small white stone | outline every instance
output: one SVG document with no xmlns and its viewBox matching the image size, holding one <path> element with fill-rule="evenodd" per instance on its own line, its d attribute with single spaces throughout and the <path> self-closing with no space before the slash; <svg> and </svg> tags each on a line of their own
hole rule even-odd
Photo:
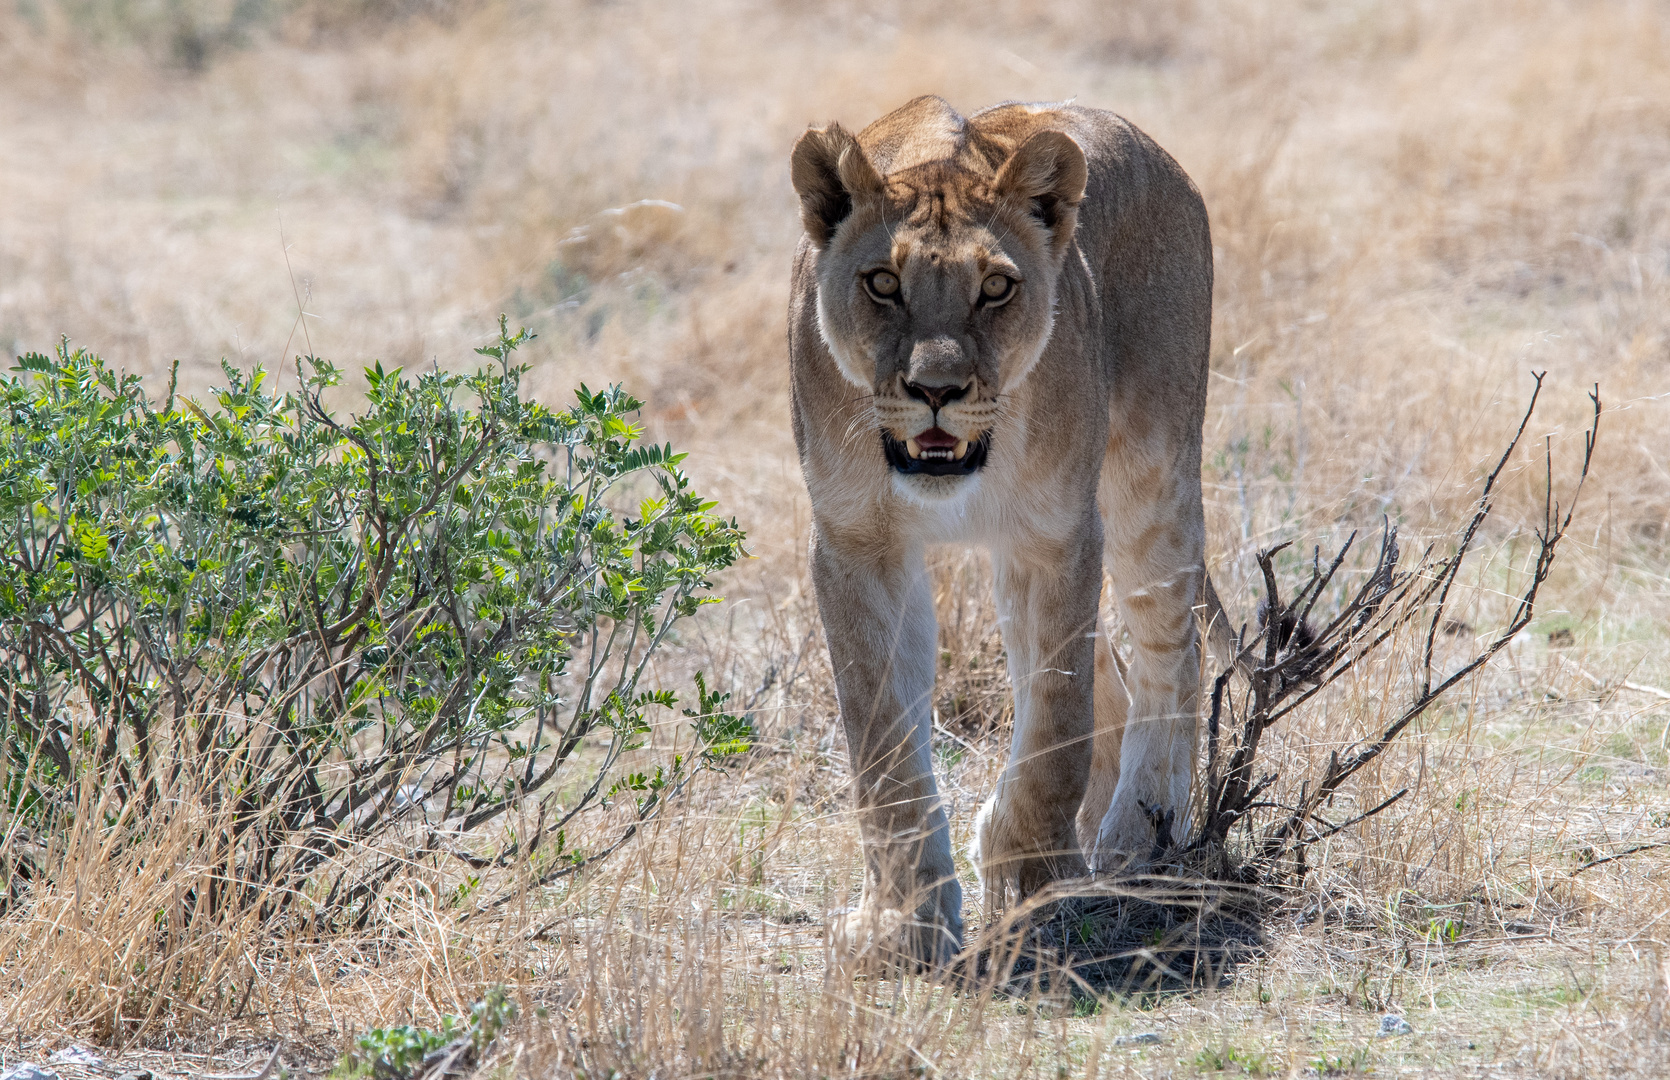
<svg viewBox="0 0 1670 1080">
<path fill-rule="evenodd" d="M 1381 1017 L 1377 1037 L 1382 1038 L 1393 1037 L 1413 1034 L 1413 1028 L 1403 1017 L 1393 1014 L 1386 1014 Z"/>
<path fill-rule="evenodd" d="M 12 1068 L 0 1074 L 0 1080 L 60 1080 L 58 1074 L 29 1062 L 22 1062 Z"/>
<path fill-rule="evenodd" d="M 1112 1044 L 1117 1047 L 1152 1045 L 1159 1045 L 1164 1041 L 1160 1034 L 1152 1032 L 1116 1036 Z"/>
</svg>

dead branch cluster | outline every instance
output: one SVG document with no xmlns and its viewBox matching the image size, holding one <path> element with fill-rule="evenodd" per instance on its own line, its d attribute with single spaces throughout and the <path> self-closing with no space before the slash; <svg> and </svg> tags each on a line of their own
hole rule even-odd
<svg viewBox="0 0 1670 1080">
<path fill-rule="evenodd" d="M 1530 624 L 1540 588 L 1547 579 L 1593 459 L 1601 409 L 1597 386 L 1579 474 L 1565 507 L 1555 498 L 1551 445 L 1545 441 L 1542 519 L 1534 530 L 1536 549 L 1505 626 L 1463 661 L 1449 668 L 1435 661 L 1440 637 L 1462 625 L 1449 614 L 1457 577 L 1495 505 L 1499 482 L 1534 413 L 1544 376 L 1537 373 L 1535 388 L 1515 434 L 1483 482 L 1473 515 L 1447 552 L 1430 543 L 1413 563 L 1404 563 L 1397 525 L 1385 523 L 1378 553 L 1358 586 L 1348 591 L 1336 614 L 1318 627 L 1311 620 L 1320 600 L 1339 581 L 1357 536 L 1354 532 L 1325 565 L 1315 549 L 1306 581 L 1284 598 L 1274 562 L 1285 543 L 1257 554 L 1265 589 L 1256 632 L 1238 634 L 1235 661 L 1214 679 L 1207 725 L 1207 761 L 1204 810 L 1184 852 L 1216 854 L 1239 878 L 1266 884 L 1294 883 L 1305 877 L 1308 847 L 1387 809 L 1408 793 L 1407 787 L 1343 820 L 1333 821 L 1322 813 L 1344 784 L 1378 758 L 1443 695 L 1474 674 Z M 1260 752 L 1271 729 L 1397 641 L 1412 636 L 1420 643 L 1418 669 L 1407 699 L 1381 729 L 1330 755 L 1321 772 L 1278 787 L 1279 770 L 1261 768 Z"/>
</svg>

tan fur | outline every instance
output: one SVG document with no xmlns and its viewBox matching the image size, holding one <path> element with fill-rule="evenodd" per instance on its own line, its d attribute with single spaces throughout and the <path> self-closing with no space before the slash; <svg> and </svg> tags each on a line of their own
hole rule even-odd
<svg viewBox="0 0 1670 1080">
<path fill-rule="evenodd" d="M 887 926 L 892 948 L 930 965 L 944 961 L 961 944 L 961 898 L 928 750 L 936 633 L 922 550 L 941 541 L 988 543 L 1017 710 L 1009 763 L 978 819 L 974 855 L 991 909 L 1015 902 L 1055 881 L 1147 860 L 1156 845 L 1151 812 L 1185 827 L 1194 762 L 1200 660 L 1195 609 L 1200 601 L 1223 623 L 1204 573 L 1200 465 L 1213 277 L 1206 210 L 1177 163 L 1132 125 L 1111 113 L 1067 105 L 1001 105 L 964 118 L 938 98 L 919 98 L 854 136 L 837 126 L 807 131 L 794 148 L 791 172 L 807 233 L 794 262 L 790 323 L 795 431 L 813 507 L 812 567 L 856 779 L 868 872 L 860 908 L 837 938 L 871 941 Z M 902 475 L 887 464 L 880 432 L 904 441 L 936 426 L 961 439 L 991 436 L 986 466 L 971 476 Z M 1128 671 L 1098 629 L 1097 609 L 1104 564 L 1134 648 Z M 982 280 L 996 272 L 1019 282 L 1001 306 L 981 306 Z M 879 301 L 864 282 L 877 269 L 897 277 L 897 300 Z M 933 409 L 926 391 L 964 394 Z"/>
</svg>

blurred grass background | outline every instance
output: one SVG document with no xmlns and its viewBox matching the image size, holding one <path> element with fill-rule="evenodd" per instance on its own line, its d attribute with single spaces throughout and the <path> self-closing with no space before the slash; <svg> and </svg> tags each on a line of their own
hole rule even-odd
<svg viewBox="0 0 1670 1080">
<path fill-rule="evenodd" d="M 864 124 L 918 93 L 939 93 L 965 111 L 1006 99 L 1065 99 L 1117 110 L 1151 133 L 1197 180 L 1212 216 L 1217 286 L 1205 473 L 1210 557 L 1232 613 L 1250 616 L 1254 549 L 1284 539 L 1324 543 L 1389 516 L 1420 537 L 1460 522 L 1540 369 L 1550 371 L 1543 405 L 1509 484 L 1467 619 L 1489 625 L 1540 481 L 1545 434 L 1563 485 L 1580 451 L 1592 383 L 1607 405 L 1596 469 L 1533 632 L 1375 783 L 1417 777 L 1422 798 L 1339 839 L 1338 868 L 1307 927 L 1372 925 L 1350 948 L 1299 936 L 1266 997 L 1180 1017 L 1183 1048 L 1213 1044 L 1237 1010 L 1388 1005 L 1501 1026 L 1490 1045 L 1528 1070 L 1601 1071 L 1652 1055 L 1666 991 L 1654 957 L 1670 898 L 1652 852 L 1573 877 L 1582 850 L 1606 854 L 1664 826 L 1665 702 L 1620 685 L 1670 686 L 1670 7 L 1645 0 L 1283 3 L 1273 0 L 880 4 L 731 0 L 702 4 L 490 0 L 6 0 L 0 3 L 0 344 L 17 354 L 69 335 L 124 368 L 161 378 L 178 358 L 186 391 L 208 387 L 222 356 L 294 377 L 294 354 L 460 368 L 503 311 L 536 331 L 533 386 L 554 406 L 577 384 L 619 381 L 648 402 L 649 435 L 691 451 L 690 472 L 748 531 L 756 558 L 731 576 L 729 614 L 688 647 L 725 661 L 738 687 L 761 686 L 783 751 L 708 808 L 713 862 L 684 865 L 663 894 L 710 896 L 700 867 L 723 867 L 797 912 L 836 902 L 827 865 L 853 856 L 833 706 L 802 565 L 808 512 L 789 430 L 784 308 L 798 218 L 787 176 L 787 149 L 807 123 Z M 940 555 L 943 755 L 960 831 L 994 775 L 1007 698 L 980 556 L 957 550 Z M 1407 967 L 1425 906 L 1489 902 L 1499 942 L 1510 923 L 1550 927 L 1540 946 L 1488 947 L 1469 966 L 1425 967 L 1421 993 L 1363 990 Z M 353 999 L 370 1016 L 416 1015 L 493 978 L 485 945 L 477 974 L 447 990 L 395 987 Z M 787 1005 L 736 1007 L 829 1038 L 906 1038 L 801 1009 L 819 993 L 815 977 Z M 1294 752 L 1317 753 L 1383 704 L 1383 688 L 1361 685 Z M 1463 1042 L 1433 1038 L 1399 1061 L 1444 1076 Z M 1560 969 L 1565 918 L 1589 928 L 1576 992 Z M 1284 1069 L 1310 1060 L 1267 1023 L 1258 1037 Z M 718 957 L 708 987 L 728 986 L 723 949 L 679 921 Z M 662 1013 L 662 1051 L 690 1024 Z M 1083 1064 L 1085 1036 L 1062 1036 L 1068 1059 Z M 619 946 L 620 987 L 631 983 L 632 947 Z M 1614 996 L 1598 973 L 1622 956 Z"/>
</svg>

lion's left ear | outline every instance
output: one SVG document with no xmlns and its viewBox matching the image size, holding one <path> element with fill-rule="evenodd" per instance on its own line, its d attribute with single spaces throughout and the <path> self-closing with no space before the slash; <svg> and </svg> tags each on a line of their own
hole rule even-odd
<svg viewBox="0 0 1670 1080">
<path fill-rule="evenodd" d="M 1084 153 L 1074 139 L 1060 131 L 1041 131 L 1029 137 L 1000 168 L 993 185 L 998 197 L 1020 205 L 1050 232 L 1052 253 L 1060 254 L 1070 240 L 1076 220 L 1076 209 L 1084 197 L 1088 174 Z"/>
</svg>

